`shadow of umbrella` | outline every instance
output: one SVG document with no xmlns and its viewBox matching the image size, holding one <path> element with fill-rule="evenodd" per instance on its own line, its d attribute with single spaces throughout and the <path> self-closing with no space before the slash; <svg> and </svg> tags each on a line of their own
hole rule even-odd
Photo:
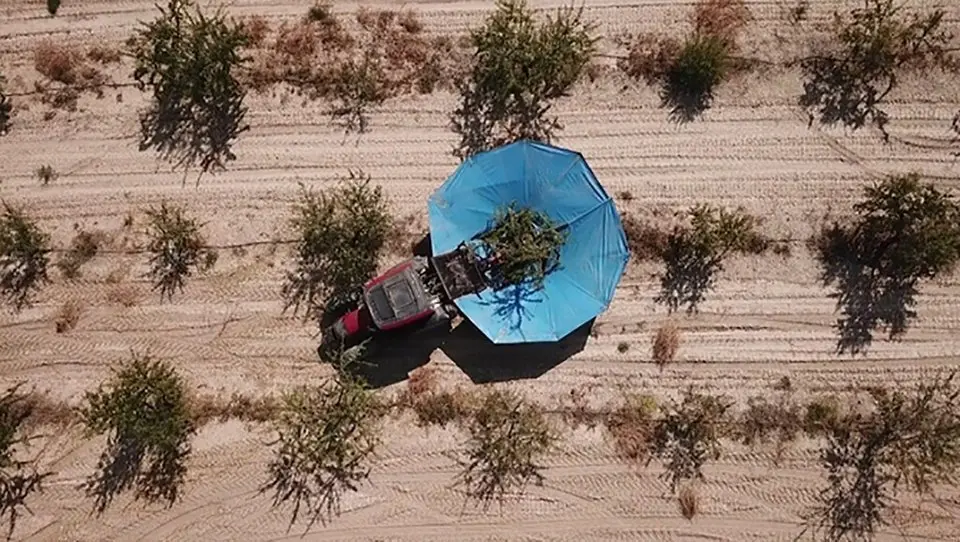
<svg viewBox="0 0 960 542">
<path fill-rule="evenodd" d="M 516 344 L 497 344 L 492 342 L 474 325 L 465 318 L 449 335 L 440 348 L 475 384 L 537 378 L 584 349 L 591 332 L 595 319 L 591 319 L 558 342 L 520 343 Z"/>
</svg>

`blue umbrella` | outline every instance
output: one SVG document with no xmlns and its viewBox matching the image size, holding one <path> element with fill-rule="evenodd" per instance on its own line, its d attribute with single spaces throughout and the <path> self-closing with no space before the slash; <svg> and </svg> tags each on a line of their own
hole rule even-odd
<svg viewBox="0 0 960 542">
<path fill-rule="evenodd" d="M 486 289 L 454 300 L 460 311 L 494 343 L 557 342 L 605 310 L 611 301 L 629 258 L 626 237 L 613 201 L 603 188 L 580 153 L 546 144 L 523 140 L 474 155 L 463 162 L 428 201 L 429 223 L 433 253 L 438 255 L 454 250 L 464 242 L 469 243 L 492 226 L 497 208 L 512 203 L 546 213 L 556 224 L 568 226 L 568 238 L 560 253 L 560 268 L 547 276 L 542 289 L 534 290 L 530 285 L 516 285 L 498 290 Z"/>
</svg>

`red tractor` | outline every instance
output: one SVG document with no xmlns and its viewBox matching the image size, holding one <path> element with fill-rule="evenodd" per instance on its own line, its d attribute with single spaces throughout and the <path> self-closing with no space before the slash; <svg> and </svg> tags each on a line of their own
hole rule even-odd
<svg viewBox="0 0 960 542">
<path fill-rule="evenodd" d="M 394 332 L 405 333 L 425 331 L 449 325 L 458 312 L 453 301 L 462 296 L 479 292 L 488 287 L 486 273 L 495 262 L 491 259 L 480 260 L 470 246 L 462 243 L 456 250 L 437 256 L 416 256 L 395 266 L 365 284 L 356 297 L 355 306 L 347 307 L 348 312 L 322 331 L 322 342 L 317 352 L 325 359 L 325 352 L 350 349 L 375 335 Z"/>
</svg>

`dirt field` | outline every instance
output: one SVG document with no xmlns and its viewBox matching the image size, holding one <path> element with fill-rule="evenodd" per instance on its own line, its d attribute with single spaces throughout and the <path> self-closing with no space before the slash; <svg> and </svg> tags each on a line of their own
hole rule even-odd
<svg viewBox="0 0 960 542">
<path fill-rule="evenodd" d="M 43 118 L 50 108 L 34 99 L 18 98 L 14 128 L 0 140 L 0 199 L 25 206 L 64 247 L 78 225 L 107 231 L 118 249 L 134 239 L 124 217 L 160 200 L 183 202 L 204 221 L 210 243 L 221 245 L 280 239 L 300 182 L 321 188 L 352 167 L 362 167 L 386 189 L 398 216 L 414 215 L 424 225 L 426 198 L 457 165 L 447 118 L 457 99 L 443 92 L 392 101 L 373 117 L 371 132 L 356 142 L 331 125 L 323 104 L 251 95 L 250 129 L 235 148 L 239 158 L 224 174 L 203 177 L 198 187 L 136 147 L 137 111 L 146 101 L 135 88 L 123 88 L 98 99 L 82 96 L 79 111 Z M 420 430 L 407 418 L 387 421 L 386 440 L 370 482 L 344 501 L 344 514 L 327 527 L 316 526 L 303 540 L 479 541 L 484 540 L 720 540 L 732 542 L 790 540 L 800 531 L 801 513 L 814 502 L 821 479 L 814 445 L 798 444 L 776 468 L 770 452 L 730 446 L 722 459 L 707 466 L 703 512 L 691 522 L 681 517 L 656 464 L 638 473 L 619 463 L 603 431 L 581 429 L 567 435 L 548 463 L 545 486 L 532 488 L 520 502 L 487 514 L 462 506 L 462 496 L 451 485 L 461 435 L 453 430 Z M 960 165 L 942 149 L 882 143 L 876 134 L 811 129 L 794 104 L 800 89 L 797 73 L 747 75 L 724 86 L 704 120 L 677 128 L 659 107 L 655 90 L 613 74 L 583 85 L 557 108 L 565 128 L 554 143 L 581 151 L 611 195 L 628 190 L 634 198 L 620 207 L 642 217 L 671 212 L 698 202 L 742 206 L 766 219 L 766 234 L 804 239 L 827 210 L 843 211 L 877 172 L 921 171 L 949 189 L 960 187 Z M 616 399 L 623 387 L 665 396 L 692 385 L 741 400 L 767 392 L 786 374 L 800 393 L 839 392 L 885 381 L 910 386 L 931 369 L 960 363 L 960 282 L 954 277 L 924 287 L 919 300 L 920 320 L 901 343 L 877 341 L 864 359 L 835 356 L 834 303 L 818 284 L 815 263 L 799 242 L 790 257 L 749 257 L 732 262 L 698 316 L 680 318 L 683 336 L 678 363 L 660 371 L 650 361 L 650 336 L 668 314 L 654 303 L 656 266 L 631 265 L 609 310 L 601 316 L 584 350 L 538 377 L 506 383 L 549 405 L 579 388 L 597 405 Z M 212 275 L 190 281 L 184 294 L 164 304 L 140 275 L 145 269 L 142 256 L 98 255 L 74 284 L 55 278 L 33 307 L 18 314 L 0 313 L 0 386 L 25 380 L 56 397 L 76 402 L 134 348 L 171 360 L 204 393 L 268 394 L 326 376 L 330 369 L 317 363 L 315 329 L 281 310 L 280 278 L 290 259 L 284 247 L 223 251 Z M 45 493 L 35 498 L 15 535 L 23 540 L 295 540 L 303 527 L 287 530 L 290 509 L 271 509 L 269 496 L 256 494 L 269 458 L 265 432 L 232 422 L 205 426 L 196 440 L 183 500 L 169 509 L 119 501 L 100 519 L 76 486 L 94 469 L 101 442 L 59 433 L 47 451 L 48 465 L 57 472 Z M 29 91 L 37 78 L 31 52 L 44 37 L 71 44 L 122 43 L 138 21 L 154 17 L 153 1 L 66 0 L 57 18 L 48 18 L 39 0 L 4 0 L 0 6 L 0 59 L 11 93 Z M 907 81 L 891 102 L 892 133 L 915 140 L 947 137 L 948 121 L 960 106 L 960 80 Z M 681 28 L 690 2 L 587 1 L 587 13 L 607 38 L 621 31 Z M 483 17 L 487 1 L 413 2 L 429 33 L 460 33 Z M 763 54 L 794 37 L 783 19 L 788 3 L 749 2 L 756 19 L 748 29 L 748 54 Z M 234 0 L 229 10 L 240 15 L 262 14 L 272 22 L 303 16 L 305 1 Z M 917 540 L 960 540 L 960 519 L 907 517 L 902 528 Z M 69 298 L 85 307 L 74 331 L 55 333 L 54 313 Z M 431 359 L 447 383 L 472 385 L 464 370 L 439 349 Z M 47 163 L 62 175 L 43 187 L 33 172 Z M 825 19 L 833 2 L 813 0 L 809 17 Z M 948 17 L 951 29 L 960 30 L 960 5 Z M 336 12 L 356 10 L 357 4 L 336 3 Z M 400 3 L 370 1 L 369 6 L 399 7 Z"/>
</svg>

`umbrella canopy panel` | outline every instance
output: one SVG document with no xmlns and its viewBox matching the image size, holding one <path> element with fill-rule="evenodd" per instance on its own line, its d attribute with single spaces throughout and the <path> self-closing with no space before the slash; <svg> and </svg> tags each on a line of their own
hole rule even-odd
<svg viewBox="0 0 960 542">
<path fill-rule="evenodd" d="M 579 153 L 549 145 L 525 140 L 475 155 L 465 161 L 431 197 L 428 204 L 431 241 L 434 254 L 447 253 L 491 228 L 495 214 L 501 206 L 514 203 L 545 213 L 558 224 L 569 226 L 568 238 L 560 253 L 560 269 L 547 276 L 542 289 L 534 290 L 529 285 L 515 285 L 496 291 L 490 289 L 457 299 L 456 304 L 465 315 L 495 343 L 556 342 L 606 309 L 612 299 L 629 257 L 625 234 L 613 202 Z"/>
</svg>

